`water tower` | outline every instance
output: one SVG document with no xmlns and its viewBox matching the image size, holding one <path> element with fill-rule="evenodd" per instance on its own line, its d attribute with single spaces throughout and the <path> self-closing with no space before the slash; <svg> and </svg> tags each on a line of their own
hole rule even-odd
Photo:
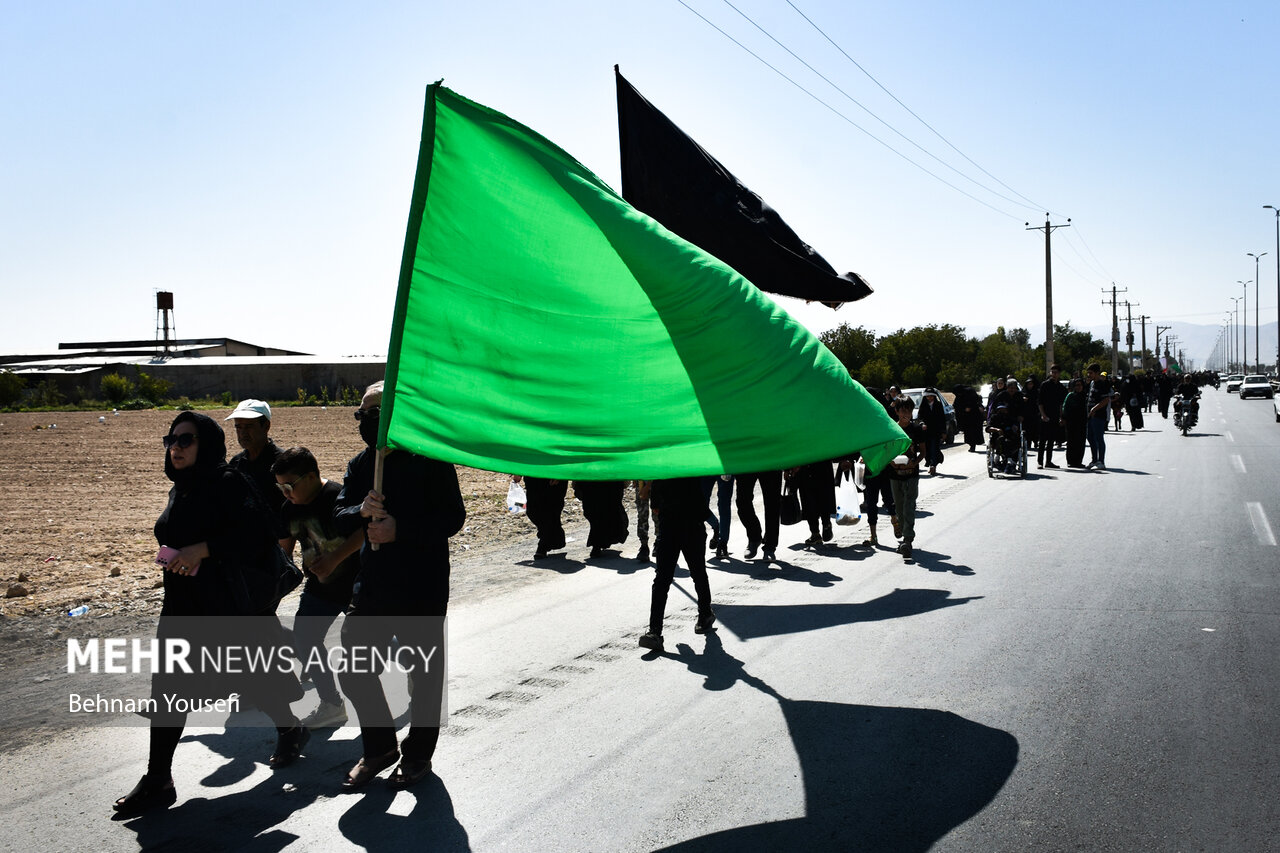
<svg viewBox="0 0 1280 853">
<path fill-rule="evenodd" d="M 173 316 L 173 296 L 171 292 L 157 291 L 156 296 L 157 317 L 156 340 L 162 342 L 163 351 L 167 353 L 171 352 L 176 341 L 176 323 Z"/>
</svg>

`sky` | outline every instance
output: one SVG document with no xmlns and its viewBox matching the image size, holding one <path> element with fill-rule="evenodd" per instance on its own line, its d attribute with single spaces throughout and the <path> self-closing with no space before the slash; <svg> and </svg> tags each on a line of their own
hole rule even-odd
<svg viewBox="0 0 1280 853">
<path fill-rule="evenodd" d="M 49 352 L 60 342 L 155 338 L 155 291 L 173 291 L 179 337 L 225 337 L 326 355 L 386 353 L 420 133 L 425 87 L 436 80 L 545 134 L 616 189 L 620 189 L 614 63 L 645 96 L 779 212 L 836 270 L 861 273 L 876 292 L 837 311 L 779 297 L 779 303 L 816 333 L 843 322 L 883 332 L 945 322 L 982 334 L 999 325 L 1028 328 L 1037 343 L 1045 330 L 1045 237 L 1046 212 L 1053 231 L 1053 321 L 1084 329 L 1109 326 L 1111 287 L 1153 326 L 1223 326 L 1259 261 L 1260 292 L 1247 285 L 1248 317 L 1277 322 L 1276 216 L 1264 204 L 1280 205 L 1280 117 L 1275 60 L 1280 8 L 1273 0 L 1045 4 L 818 0 L 470 0 L 466 2 L 32 2 L 0 0 L 0 353 Z"/>
</svg>

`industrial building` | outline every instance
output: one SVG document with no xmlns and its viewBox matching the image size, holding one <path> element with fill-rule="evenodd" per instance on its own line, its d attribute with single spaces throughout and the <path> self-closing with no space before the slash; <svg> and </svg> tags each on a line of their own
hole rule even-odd
<svg viewBox="0 0 1280 853">
<path fill-rule="evenodd" d="M 58 391 L 72 403 L 84 398 L 101 399 L 101 379 L 113 373 L 134 381 L 139 370 L 151 377 L 171 383 L 170 397 L 215 398 L 225 393 L 234 399 L 255 398 L 277 400 L 298 398 L 300 389 L 305 396 L 320 396 L 326 389 L 331 399 L 337 399 L 345 387 L 361 390 L 385 375 L 386 359 L 382 356 L 322 356 L 256 345 L 229 338 L 178 339 L 173 321 L 173 295 L 165 291 L 157 294 L 157 336 L 155 340 L 110 341 L 59 343 L 56 352 L 0 355 L 0 368 L 24 376 L 28 390 L 51 379 Z"/>
</svg>

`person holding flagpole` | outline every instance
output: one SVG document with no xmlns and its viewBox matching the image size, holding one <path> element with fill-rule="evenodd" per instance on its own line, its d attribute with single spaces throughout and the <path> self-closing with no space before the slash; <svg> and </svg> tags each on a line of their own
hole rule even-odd
<svg viewBox="0 0 1280 853">
<path fill-rule="evenodd" d="M 344 650 L 351 661 L 371 661 L 371 651 L 398 646 L 396 662 L 402 666 L 409 648 L 410 733 L 399 743 L 378 667 L 351 665 L 340 674 L 341 685 L 357 713 L 361 728 L 362 756 L 343 781 L 344 789 L 358 789 L 400 760 L 389 782 L 394 787 L 407 787 L 428 775 L 439 734 L 443 681 L 443 659 L 432 655 L 443 647 L 443 626 L 449 595 L 449 538 L 463 528 L 466 512 L 453 465 L 400 450 L 382 451 L 377 448 L 384 382 L 377 382 L 367 388 L 356 414 L 360 433 L 368 447 L 349 462 L 343 488 L 335 503 L 335 524 L 344 535 L 363 528 L 366 541 L 360 552 L 360 568 L 353 591 L 353 605 L 344 622 L 341 636 Z M 384 454 L 380 489 L 375 471 L 380 453 Z"/>
</svg>

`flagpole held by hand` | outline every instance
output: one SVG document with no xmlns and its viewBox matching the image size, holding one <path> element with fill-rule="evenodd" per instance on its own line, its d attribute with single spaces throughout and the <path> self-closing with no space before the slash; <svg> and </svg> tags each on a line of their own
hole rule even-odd
<svg viewBox="0 0 1280 853">
<path fill-rule="evenodd" d="M 374 473 L 373 480 L 373 491 L 382 495 L 384 461 L 389 449 L 382 447 L 378 447 L 376 452 Z M 371 549 L 374 551 L 379 551 L 379 543 L 375 542 L 370 542 Z"/>
</svg>

